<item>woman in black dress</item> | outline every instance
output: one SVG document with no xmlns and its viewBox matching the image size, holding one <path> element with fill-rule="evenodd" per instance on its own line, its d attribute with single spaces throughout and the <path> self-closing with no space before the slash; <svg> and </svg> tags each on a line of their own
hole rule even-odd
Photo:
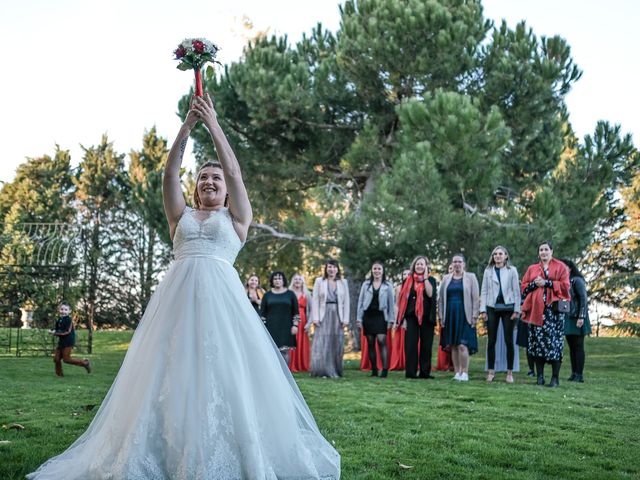
<svg viewBox="0 0 640 480">
<path fill-rule="evenodd" d="M 298 330 L 299 316 L 299 310 L 297 298 L 294 292 L 287 289 L 287 280 L 284 272 L 276 271 L 271 274 L 270 279 L 270 283 L 271 289 L 266 293 L 262 299 L 260 309 L 260 315 L 273 340 L 283 356 L 288 366 L 289 363 L 289 349 L 296 347 L 295 336 Z"/>
<path fill-rule="evenodd" d="M 395 311 L 393 285 L 386 278 L 383 262 L 375 261 L 372 266 L 369 279 L 363 283 L 359 297 L 357 311 L 357 320 L 358 326 L 362 327 L 367 340 L 368 353 L 371 364 L 371 376 L 378 376 L 376 345 L 376 340 L 381 355 L 382 367 L 381 377 L 387 377 L 389 365 L 387 346 L 387 330 L 393 326 L 395 315 Z"/>
</svg>

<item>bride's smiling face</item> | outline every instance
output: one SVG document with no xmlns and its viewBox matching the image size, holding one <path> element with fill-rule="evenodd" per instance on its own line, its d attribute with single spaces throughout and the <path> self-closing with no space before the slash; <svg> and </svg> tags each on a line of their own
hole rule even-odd
<svg viewBox="0 0 640 480">
<path fill-rule="evenodd" d="M 217 167 L 208 166 L 203 168 L 199 171 L 196 186 L 201 207 L 208 208 L 223 206 L 225 202 L 227 191 L 222 169 Z"/>
</svg>

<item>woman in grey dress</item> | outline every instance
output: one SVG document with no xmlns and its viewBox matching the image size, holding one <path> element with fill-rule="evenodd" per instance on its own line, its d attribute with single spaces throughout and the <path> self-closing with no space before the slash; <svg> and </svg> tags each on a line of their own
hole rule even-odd
<svg viewBox="0 0 640 480">
<path fill-rule="evenodd" d="M 325 265 L 323 277 L 317 278 L 313 286 L 311 319 L 315 329 L 311 351 L 311 366 L 310 370 L 311 376 L 336 378 L 342 376 L 343 368 L 344 338 L 344 327 L 349 324 L 349 294 L 346 280 L 342 279 L 339 264 L 336 260 L 328 260 Z"/>
</svg>

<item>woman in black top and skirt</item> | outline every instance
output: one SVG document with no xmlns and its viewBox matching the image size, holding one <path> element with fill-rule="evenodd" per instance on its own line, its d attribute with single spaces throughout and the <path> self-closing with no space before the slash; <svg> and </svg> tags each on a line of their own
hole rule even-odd
<svg viewBox="0 0 640 480">
<path fill-rule="evenodd" d="M 357 324 L 362 327 L 367 340 L 368 353 L 371 364 L 371 376 L 378 376 L 376 342 L 380 352 L 382 363 L 381 377 L 386 377 L 388 372 L 389 364 L 387 345 L 387 329 L 393 325 L 395 317 L 394 313 L 395 307 L 393 285 L 386 278 L 382 262 L 377 261 L 372 264 L 369 280 L 363 283 L 359 297 L 357 311 Z"/>
</svg>

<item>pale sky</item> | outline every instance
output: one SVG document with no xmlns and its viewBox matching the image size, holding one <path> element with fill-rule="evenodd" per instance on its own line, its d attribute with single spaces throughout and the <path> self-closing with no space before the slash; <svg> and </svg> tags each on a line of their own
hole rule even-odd
<svg viewBox="0 0 640 480">
<path fill-rule="evenodd" d="M 98 143 L 105 132 L 121 154 L 141 148 L 143 132 L 156 124 L 159 134 L 172 140 L 180 125 L 176 112 L 178 99 L 186 93 L 193 80 L 191 72 L 178 71 L 171 53 L 184 37 L 203 36 L 222 47 L 218 57 L 224 64 L 238 59 L 247 37 L 241 19 L 247 14 L 257 30 L 270 29 L 271 33 L 286 34 L 293 43 L 318 22 L 335 32 L 339 25 L 339 0 L 237 0 L 230 2 L 195 0 L 172 1 L 162 0 L 3 0 L 0 6 L 0 43 L 3 47 L 2 69 L 0 73 L 0 181 L 10 181 L 14 176 L 16 167 L 27 158 L 53 153 L 56 144 L 71 151 L 73 164 L 77 164 L 83 155 L 80 145 L 90 146 Z M 633 133 L 636 144 L 640 143 L 640 97 L 637 86 L 640 70 L 636 49 L 640 44 L 640 3 L 633 0 L 484 0 L 485 16 L 498 21 L 504 17 L 512 28 L 520 19 L 525 19 L 538 35 L 561 34 L 571 46 L 574 60 L 584 72 L 567 99 L 572 124 L 580 136 L 592 132 L 597 120 L 602 119 L 621 124 L 624 132 Z M 193 163 L 193 158 L 186 158 L 186 167 Z"/>
</svg>

